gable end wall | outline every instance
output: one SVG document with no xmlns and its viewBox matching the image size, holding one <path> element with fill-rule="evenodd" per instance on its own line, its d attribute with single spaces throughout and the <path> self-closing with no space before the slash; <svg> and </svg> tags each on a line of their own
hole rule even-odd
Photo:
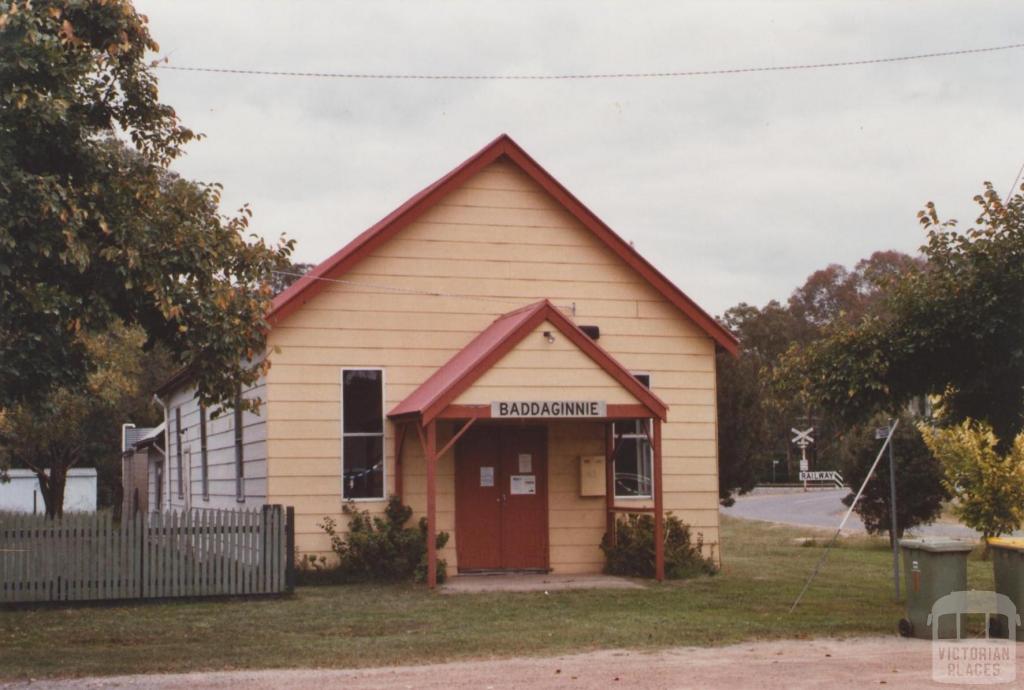
<svg viewBox="0 0 1024 690">
<path fill-rule="evenodd" d="M 715 403 L 715 348 L 712 339 L 684 316 L 513 164 L 500 160 L 481 171 L 343 276 L 350 284 L 331 284 L 275 327 L 269 337 L 272 367 L 266 380 L 267 501 L 296 506 L 297 549 L 302 553 L 328 553 L 329 541 L 318 525 L 326 515 L 341 520 L 340 444 L 340 371 L 342 367 L 384 367 L 387 409 L 392 408 L 499 315 L 546 297 L 563 309 L 578 323 L 600 326 L 600 345 L 633 371 L 651 373 L 653 390 L 670 407 L 664 431 L 665 507 L 702 534 L 708 549 L 718 558 L 717 429 Z M 558 424 L 550 429 L 551 562 L 557 572 L 586 572 L 601 568 L 599 544 L 604 524 L 602 505 L 576 496 L 576 448 L 587 454 L 602 453 L 601 429 Z M 583 373 L 573 352 L 552 352 L 545 355 L 550 389 L 531 393 L 537 399 L 565 397 Z M 403 454 L 406 500 L 420 516 L 426 508 L 423 463 L 415 435 L 407 437 Z M 455 532 L 452 453 L 439 462 L 438 529 Z M 386 424 L 386 487 L 394 489 L 395 426 Z M 517 364 L 514 356 L 491 378 L 502 381 Z M 443 554 L 453 571 L 456 564 L 453 536 Z M 384 501 L 361 502 L 358 507 L 380 512 Z M 531 366 L 528 355 L 518 354 L 521 366 Z M 440 443 L 452 432 L 443 426 Z"/>
</svg>

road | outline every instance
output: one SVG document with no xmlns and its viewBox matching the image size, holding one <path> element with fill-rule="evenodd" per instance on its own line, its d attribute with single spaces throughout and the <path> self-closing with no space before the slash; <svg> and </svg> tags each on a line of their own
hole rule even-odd
<svg viewBox="0 0 1024 690">
<path fill-rule="evenodd" d="M 679 648 L 655 651 L 608 650 L 545 658 L 488 659 L 431 665 L 348 670 L 315 669 L 208 672 L 46 680 L 0 684 L 0 688 L 10 690 L 95 690 L 110 688 L 134 688 L 142 690 L 246 689 L 261 690 L 304 690 L 310 687 L 327 688 L 405 690 L 411 687 L 426 690 L 448 690 L 476 688 L 503 690 L 526 687 L 538 689 L 585 688 L 758 688 L 786 690 L 810 690 L 825 687 L 866 687 L 933 688 L 931 642 L 893 637 L 766 641 L 709 648 Z M 1015 652 L 1018 658 L 1024 657 L 1024 643 Z"/>
<path fill-rule="evenodd" d="M 721 509 L 723 514 L 735 517 L 807 527 L 833 530 L 838 527 L 847 509 L 840 500 L 851 492 L 847 489 L 813 489 L 805 492 L 800 489 L 756 489 L 747 495 L 738 497 L 733 506 Z M 937 536 L 972 539 L 981 537 L 977 532 L 959 524 L 947 522 L 938 522 L 931 525 L 917 527 L 912 532 L 914 536 Z M 847 522 L 843 532 L 854 534 L 865 531 L 863 524 L 855 512 Z"/>
</svg>

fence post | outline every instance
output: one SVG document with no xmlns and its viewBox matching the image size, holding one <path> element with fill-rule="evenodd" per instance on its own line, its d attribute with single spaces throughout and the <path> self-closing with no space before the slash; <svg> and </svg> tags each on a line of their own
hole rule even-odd
<svg viewBox="0 0 1024 690">
<path fill-rule="evenodd" d="M 148 565 L 147 554 L 148 529 L 149 525 L 148 515 L 138 513 L 134 519 L 137 530 L 138 566 L 137 575 L 138 573 L 138 598 L 143 599 L 148 595 L 147 580 L 147 569 Z"/>
<path fill-rule="evenodd" d="M 293 506 L 287 506 L 286 511 L 286 551 L 285 555 L 286 559 L 285 578 L 286 591 L 290 593 L 294 592 L 296 575 L 295 570 L 295 510 Z"/>
</svg>

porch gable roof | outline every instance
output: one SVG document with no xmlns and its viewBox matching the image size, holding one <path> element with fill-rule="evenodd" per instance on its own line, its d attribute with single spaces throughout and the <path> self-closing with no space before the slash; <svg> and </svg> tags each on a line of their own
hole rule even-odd
<svg viewBox="0 0 1024 690">
<path fill-rule="evenodd" d="M 542 323 L 548 322 L 596 364 L 613 378 L 650 412 L 650 416 L 665 420 L 668 406 L 633 376 L 631 372 L 581 330 L 551 302 L 545 299 L 500 316 L 436 371 L 387 414 L 391 418 L 420 416 L 423 424 L 430 422 L 504 356 Z"/>
</svg>

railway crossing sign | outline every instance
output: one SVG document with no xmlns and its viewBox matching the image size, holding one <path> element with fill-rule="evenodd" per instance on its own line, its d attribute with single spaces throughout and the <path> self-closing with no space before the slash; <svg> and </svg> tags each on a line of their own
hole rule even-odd
<svg viewBox="0 0 1024 690">
<path fill-rule="evenodd" d="M 801 449 L 801 454 L 800 465 L 801 475 L 803 475 L 809 470 L 809 465 L 806 453 L 806 448 L 815 441 L 811 435 L 815 427 L 810 427 L 804 430 L 800 430 L 796 428 L 790 428 L 795 435 L 791 441 Z M 804 483 L 804 490 L 807 490 L 807 480 L 801 476 L 801 479 Z"/>
<path fill-rule="evenodd" d="M 804 449 L 814 442 L 814 438 L 810 435 L 815 428 L 811 427 L 802 431 L 792 427 L 791 430 L 795 435 L 791 441 L 803 450 Z"/>
</svg>

